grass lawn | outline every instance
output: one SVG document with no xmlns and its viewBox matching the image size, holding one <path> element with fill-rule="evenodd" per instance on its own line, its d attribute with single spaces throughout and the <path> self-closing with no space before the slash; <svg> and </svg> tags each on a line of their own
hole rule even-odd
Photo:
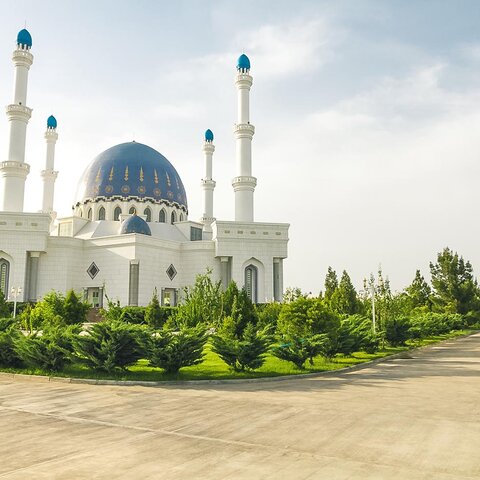
<svg viewBox="0 0 480 480">
<path fill-rule="evenodd" d="M 365 352 L 357 352 L 350 356 L 338 355 L 330 361 L 320 356 L 316 357 L 312 367 L 307 361 L 305 370 L 300 370 L 291 363 L 277 358 L 267 353 L 265 364 L 257 370 L 252 372 L 234 372 L 207 346 L 205 352 L 205 361 L 198 365 L 184 368 L 176 375 L 169 375 L 159 368 L 149 367 L 147 360 L 141 360 L 127 370 L 112 374 L 94 371 L 78 364 L 67 366 L 64 371 L 53 374 L 57 376 L 79 378 L 152 381 L 180 380 L 208 380 L 253 378 L 270 377 L 318 372 L 335 370 L 376 359 L 413 348 L 438 342 L 449 338 L 453 338 L 474 332 L 469 330 L 461 330 L 416 341 L 409 341 L 407 346 L 399 347 L 386 347 L 373 354 L 369 354 Z M 40 375 L 52 375 L 47 372 L 36 369 L 24 369 L 0 368 L 4 372 Z"/>
</svg>

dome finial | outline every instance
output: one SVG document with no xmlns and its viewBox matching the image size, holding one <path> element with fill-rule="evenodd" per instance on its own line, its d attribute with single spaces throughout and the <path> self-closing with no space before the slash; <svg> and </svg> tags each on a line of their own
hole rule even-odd
<svg viewBox="0 0 480 480">
<path fill-rule="evenodd" d="M 214 139 L 214 137 L 213 132 L 209 129 L 207 129 L 205 133 L 205 141 L 209 143 L 212 143 Z"/>
<path fill-rule="evenodd" d="M 17 38 L 17 46 L 28 50 L 32 47 L 32 38 L 30 34 L 26 28 L 24 28 L 18 33 Z"/>
<path fill-rule="evenodd" d="M 57 127 L 57 122 L 56 118 L 52 115 L 50 115 L 47 120 L 47 129 L 56 129 Z"/>
<path fill-rule="evenodd" d="M 238 58 L 237 65 L 237 70 L 245 73 L 249 71 L 250 69 L 250 61 L 248 57 L 244 54 L 243 54 Z"/>
</svg>

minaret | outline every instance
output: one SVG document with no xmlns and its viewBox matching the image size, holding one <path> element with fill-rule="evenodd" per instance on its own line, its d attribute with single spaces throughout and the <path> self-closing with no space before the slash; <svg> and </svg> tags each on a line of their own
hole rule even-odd
<svg viewBox="0 0 480 480">
<path fill-rule="evenodd" d="M 236 147 L 236 162 L 237 176 L 232 180 L 232 184 L 235 194 L 235 220 L 242 222 L 254 222 L 254 191 L 258 180 L 252 176 L 251 144 L 255 129 L 250 123 L 249 118 L 249 95 L 253 80 L 249 74 L 250 66 L 250 62 L 247 55 L 243 54 L 238 58 L 237 69 L 236 84 L 238 91 L 238 113 L 237 124 L 235 125 Z"/>
<path fill-rule="evenodd" d="M 51 214 L 53 218 L 56 216 L 53 210 L 54 190 L 54 186 L 58 173 L 57 171 L 54 171 L 54 165 L 55 147 L 58 136 L 57 131 L 56 133 L 57 123 L 56 118 L 52 115 L 47 120 L 47 129 L 44 136 L 47 142 L 46 159 L 46 167 L 41 173 L 44 182 L 43 193 L 42 212 Z"/>
<path fill-rule="evenodd" d="M 212 178 L 212 159 L 215 148 L 213 144 L 214 134 L 209 128 L 205 133 L 205 141 L 203 147 L 203 151 L 205 155 L 205 176 L 202 180 L 202 186 L 204 195 L 203 200 L 203 215 L 201 221 L 204 224 L 203 231 L 208 234 L 212 234 L 212 229 L 211 225 L 215 219 L 213 216 L 213 194 L 216 183 Z"/>
<path fill-rule="evenodd" d="M 25 163 L 25 149 L 27 124 L 31 116 L 32 110 L 26 106 L 28 75 L 29 69 L 33 62 L 33 56 L 30 51 L 32 44 L 31 34 L 25 28 L 17 34 L 17 47 L 12 56 L 15 67 L 14 94 L 13 104 L 6 106 L 6 112 L 10 125 L 10 133 L 8 159 L 0 163 L 0 211 L 23 212 L 25 182 L 30 169 L 29 165 Z"/>
</svg>

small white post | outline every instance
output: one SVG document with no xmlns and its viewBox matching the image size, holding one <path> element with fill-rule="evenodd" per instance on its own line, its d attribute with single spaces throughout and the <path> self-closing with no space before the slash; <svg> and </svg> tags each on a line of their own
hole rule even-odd
<svg viewBox="0 0 480 480">
<path fill-rule="evenodd" d="M 13 297 L 14 301 L 14 305 L 13 318 L 17 318 L 16 317 L 17 297 L 22 293 L 22 288 L 20 287 L 12 287 L 11 290 L 11 294 Z"/>
</svg>

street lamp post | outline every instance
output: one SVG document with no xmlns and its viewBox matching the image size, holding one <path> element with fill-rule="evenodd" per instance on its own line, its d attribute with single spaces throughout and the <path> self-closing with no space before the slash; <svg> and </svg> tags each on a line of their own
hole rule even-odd
<svg viewBox="0 0 480 480">
<path fill-rule="evenodd" d="M 17 298 L 22 292 L 22 288 L 20 287 L 12 287 L 11 290 L 11 296 L 13 297 L 14 301 L 14 305 L 13 318 L 17 317 L 16 316 Z"/>
</svg>

